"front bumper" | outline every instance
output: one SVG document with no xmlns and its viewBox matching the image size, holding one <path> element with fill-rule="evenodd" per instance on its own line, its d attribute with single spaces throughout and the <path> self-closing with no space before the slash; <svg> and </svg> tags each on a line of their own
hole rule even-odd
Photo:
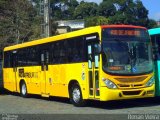
<svg viewBox="0 0 160 120">
<path fill-rule="evenodd" d="M 128 99 L 141 98 L 150 97 L 154 97 L 155 95 L 155 86 L 154 84 L 150 87 L 141 88 L 133 89 L 109 89 L 106 87 L 101 87 L 100 97 L 100 101 L 108 101 L 115 100 Z"/>
</svg>

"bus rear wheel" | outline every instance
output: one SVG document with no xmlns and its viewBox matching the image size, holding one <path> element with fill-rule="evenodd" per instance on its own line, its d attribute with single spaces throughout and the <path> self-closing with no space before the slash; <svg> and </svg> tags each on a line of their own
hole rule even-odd
<svg viewBox="0 0 160 120">
<path fill-rule="evenodd" d="M 20 88 L 20 93 L 22 97 L 26 98 L 28 95 L 27 91 L 27 87 L 25 83 L 26 82 L 22 82 Z"/>
<path fill-rule="evenodd" d="M 72 85 L 70 93 L 70 98 L 71 102 L 74 106 L 81 107 L 85 105 L 86 101 L 84 99 L 83 101 L 82 93 L 80 87 L 77 83 L 76 83 Z"/>
</svg>

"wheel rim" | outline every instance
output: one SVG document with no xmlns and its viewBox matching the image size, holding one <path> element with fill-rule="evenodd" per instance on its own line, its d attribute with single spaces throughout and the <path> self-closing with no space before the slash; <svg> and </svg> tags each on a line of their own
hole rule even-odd
<svg viewBox="0 0 160 120">
<path fill-rule="evenodd" d="M 26 85 L 24 83 L 22 86 L 22 94 L 25 95 L 27 90 L 26 89 Z"/>
<path fill-rule="evenodd" d="M 76 87 L 73 91 L 72 96 L 73 94 L 73 99 L 77 104 L 80 100 L 81 96 L 80 90 L 77 88 Z"/>
</svg>

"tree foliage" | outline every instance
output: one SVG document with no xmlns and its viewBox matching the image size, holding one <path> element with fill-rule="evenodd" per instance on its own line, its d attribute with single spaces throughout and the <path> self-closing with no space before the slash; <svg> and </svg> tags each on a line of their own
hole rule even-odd
<svg viewBox="0 0 160 120">
<path fill-rule="evenodd" d="M 110 22 L 114 24 L 116 23 L 127 24 L 131 24 L 135 25 L 146 26 L 147 28 L 148 16 L 148 10 L 145 8 L 140 0 L 132 1 L 134 0 L 115 0 L 113 3 L 116 9 L 116 14 L 114 16 L 110 16 Z"/>
<path fill-rule="evenodd" d="M 75 0 L 51 0 L 51 4 L 50 2 L 52 11 L 51 15 L 54 19 L 55 20 L 61 20 L 74 19 L 73 16 L 75 8 L 79 5 L 77 1 Z"/>
<path fill-rule="evenodd" d="M 148 24 L 148 29 L 154 28 L 158 27 L 156 21 L 152 19 L 149 19 Z M 159 27 L 160 27 L 160 26 L 159 25 Z"/>
<path fill-rule="evenodd" d="M 95 16 L 97 15 L 98 9 L 98 5 L 96 3 L 92 2 L 91 3 L 85 2 L 81 2 L 75 9 L 74 14 L 74 18 L 77 19 L 84 19 L 88 17 Z"/>
<path fill-rule="evenodd" d="M 109 21 L 106 17 L 100 16 L 96 16 L 94 17 L 89 17 L 85 19 L 85 27 L 93 26 L 98 25 L 105 25 L 109 23 Z"/>
<path fill-rule="evenodd" d="M 93 2 L 85 2 L 83 1 L 79 3 L 75 0 L 52 0 L 54 1 L 51 7 L 52 7 L 53 10 L 52 15 L 53 19 L 58 20 L 64 20 L 81 19 L 85 19 L 86 22 L 86 26 L 91 25 L 90 23 L 93 23 L 93 19 L 97 18 L 94 16 L 102 16 L 108 19 L 108 24 L 128 24 L 144 26 L 150 28 L 153 22 L 153 20 L 148 19 L 148 10 L 144 7 L 143 3 L 139 0 L 103 0 L 99 5 Z M 94 22 L 96 26 L 98 24 Z"/>
<path fill-rule="evenodd" d="M 1 10 L 0 19 L 0 29 L 1 33 L 0 38 L 2 43 L 3 41 L 3 44 L 1 44 L 1 49 L 5 46 L 9 44 L 14 44 L 19 43 L 33 39 L 39 37 L 40 31 L 40 18 L 41 17 L 37 16 L 37 12 L 34 8 L 31 2 L 27 0 L 1 0 L 0 3 L 0 12 Z"/>
<path fill-rule="evenodd" d="M 109 17 L 115 15 L 116 11 L 116 9 L 112 1 L 105 1 L 101 3 L 100 4 L 98 8 L 98 14 L 101 16 Z"/>
</svg>

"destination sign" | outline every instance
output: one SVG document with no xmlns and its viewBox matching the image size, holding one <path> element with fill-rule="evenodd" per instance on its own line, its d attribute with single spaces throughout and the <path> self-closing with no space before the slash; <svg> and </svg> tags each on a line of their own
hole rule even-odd
<svg viewBox="0 0 160 120">
<path fill-rule="evenodd" d="M 140 31 L 138 30 L 123 30 L 117 29 L 119 30 L 113 29 L 115 30 L 110 30 L 110 34 L 113 35 L 117 35 L 121 36 L 122 34 L 122 36 L 126 35 L 129 36 L 140 36 Z"/>
</svg>

